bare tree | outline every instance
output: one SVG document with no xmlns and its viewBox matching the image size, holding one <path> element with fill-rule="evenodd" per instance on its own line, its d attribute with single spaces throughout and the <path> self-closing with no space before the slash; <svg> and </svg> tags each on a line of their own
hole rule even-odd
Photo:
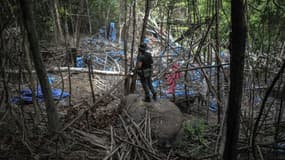
<svg viewBox="0 0 285 160">
<path fill-rule="evenodd" d="M 86 6 L 88 18 L 89 28 L 89 34 L 92 34 L 92 25 L 90 13 L 90 7 L 89 2 L 90 1 L 86 0 Z"/>
<path fill-rule="evenodd" d="M 127 46 L 128 40 L 128 33 L 129 29 L 130 18 L 129 21 L 127 21 L 127 17 L 128 13 L 127 15 L 128 10 L 127 1 L 125 0 L 124 3 L 124 27 L 123 32 L 124 30 L 123 34 L 124 46 L 124 56 L 125 62 L 124 66 L 125 70 L 125 76 L 127 76 L 128 68 L 128 61 L 127 57 L 128 45 Z M 125 90 L 124 92 L 126 96 L 129 92 L 129 78 L 126 78 L 125 81 L 124 85 Z M 129 22 L 128 24 L 127 22 L 128 22 Z"/>
<path fill-rule="evenodd" d="M 48 129 L 50 133 L 55 133 L 59 128 L 59 121 L 56 108 L 55 105 L 52 95 L 50 84 L 48 82 L 47 72 L 43 63 L 42 56 L 41 57 L 38 41 L 38 37 L 35 26 L 34 17 L 32 10 L 33 9 L 32 4 L 32 0 L 19 0 L 20 5 L 23 18 L 23 23 L 27 31 L 28 38 L 30 46 L 31 53 L 35 67 L 36 72 L 39 80 L 44 97 L 45 102 L 46 106 L 46 110 L 48 117 Z"/>
<path fill-rule="evenodd" d="M 232 33 L 230 37 L 231 43 L 230 52 L 231 50 L 230 69 L 230 90 L 228 104 L 228 108 L 226 114 L 226 137 L 224 150 L 223 155 L 223 160 L 235 160 L 237 156 L 237 144 L 239 136 L 240 122 L 240 115 L 242 95 L 243 78 L 244 66 L 244 58 L 246 39 L 246 29 L 244 9 L 244 0 L 231 0 L 231 17 Z"/>
<path fill-rule="evenodd" d="M 140 43 L 142 43 L 145 37 L 145 33 L 147 25 L 148 19 L 150 14 L 151 2 L 150 0 L 146 0 L 145 3 L 145 14 L 144 16 L 142 29 L 141 34 Z"/>
<path fill-rule="evenodd" d="M 63 30 L 62 32 L 61 23 L 59 11 L 59 4 L 58 0 L 53 0 L 52 3 L 52 10 L 51 12 L 54 19 L 55 30 L 56 36 L 55 38 L 58 39 L 59 37 L 59 41 L 62 42 L 64 41 Z"/>
<path fill-rule="evenodd" d="M 80 0 L 80 5 L 79 12 L 77 16 L 76 24 L 75 37 L 75 41 L 76 39 L 75 43 L 75 47 L 78 48 L 79 48 L 80 37 L 80 33 L 82 22 L 82 18 L 81 16 L 84 12 L 84 0 Z"/>
<path fill-rule="evenodd" d="M 145 13 L 143 21 L 142 32 L 141 30 L 140 44 L 144 41 L 146 28 L 147 26 L 148 19 L 150 14 L 151 2 L 150 0 L 146 0 L 145 3 Z M 134 75 L 132 78 L 130 89 L 130 93 L 134 93 L 136 87 L 135 86 L 136 82 L 135 84 L 137 77 L 137 75 Z"/>
</svg>

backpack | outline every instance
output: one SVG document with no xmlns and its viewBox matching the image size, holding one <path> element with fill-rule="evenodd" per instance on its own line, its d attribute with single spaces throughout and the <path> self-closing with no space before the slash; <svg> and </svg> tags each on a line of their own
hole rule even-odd
<svg viewBox="0 0 285 160">
<path fill-rule="evenodd" d="M 146 52 L 144 54 L 144 58 L 142 66 L 143 69 L 150 68 L 151 68 L 152 63 L 153 65 L 153 60 L 151 54 L 152 53 Z"/>
</svg>

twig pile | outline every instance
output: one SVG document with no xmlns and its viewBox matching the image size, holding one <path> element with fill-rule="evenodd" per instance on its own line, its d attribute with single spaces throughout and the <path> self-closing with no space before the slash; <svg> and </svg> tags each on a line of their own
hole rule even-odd
<svg viewBox="0 0 285 160">
<path fill-rule="evenodd" d="M 78 138 L 75 138 L 83 143 L 88 142 L 92 146 L 99 149 L 100 153 L 106 153 L 104 160 L 111 159 L 122 159 L 126 160 L 145 159 L 149 160 L 152 159 L 163 159 L 164 155 L 159 155 L 153 144 L 153 140 L 151 134 L 150 119 L 150 115 L 146 110 L 145 118 L 141 122 L 137 123 L 132 119 L 125 110 L 122 115 L 119 115 L 119 122 L 117 126 L 110 126 L 108 131 L 106 130 L 100 130 L 96 129 L 96 131 L 86 132 L 78 129 L 72 128 L 72 135 Z"/>
</svg>

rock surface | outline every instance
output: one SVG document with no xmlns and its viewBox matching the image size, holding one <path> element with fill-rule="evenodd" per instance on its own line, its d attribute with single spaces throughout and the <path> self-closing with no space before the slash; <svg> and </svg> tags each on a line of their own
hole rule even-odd
<svg viewBox="0 0 285 160">
<path fill-rule="evenodd" d="M 132 94 L 127 96 L 124 102 L 126 109 L 130 115 L 136 122 L 140 122 L 145 118 L 146 112 L 147 111 L 149 111 L 151 120 L 151 123 L 152 135 L 156 138 L 161 142 L 174 140 L 174 139 L 179 132 L 182 126 L 183 120 L 182 114 L 178 107 L 173 103 L 166 99 L 160 99 L 154 102 L 155 101 L 149 102 L 151 103 L 145 102 L 143 101 L 142 97 L 136 94 Z"/>
</svg>

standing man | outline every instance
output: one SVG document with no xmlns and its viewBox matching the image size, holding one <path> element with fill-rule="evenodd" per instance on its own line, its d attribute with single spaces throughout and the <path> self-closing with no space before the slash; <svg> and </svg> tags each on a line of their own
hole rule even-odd
<svg viewBox="0 0 285 160">
<path fill-rule="evenodd" d="M 157 101 L 156 100 L 157 98 L 156 93 L 152 85 L 152 78 L 151 80 L 153 70 L 152 69 L 153 60 L 152 59 L 151 53 L 145 51 L 147 47 L 146 44 L 140 44 L 139 49 L 139 55 L 137 59 L 137 67 L 136 65 L 137 72 L 140 78 L 141 83 L 143 87 L 145 93 L 145 97 L 144 101 L 147 102 L 151 102 L 149 90 L 151 91 L 153 96 L 153 100 Z"/>
</svg>

